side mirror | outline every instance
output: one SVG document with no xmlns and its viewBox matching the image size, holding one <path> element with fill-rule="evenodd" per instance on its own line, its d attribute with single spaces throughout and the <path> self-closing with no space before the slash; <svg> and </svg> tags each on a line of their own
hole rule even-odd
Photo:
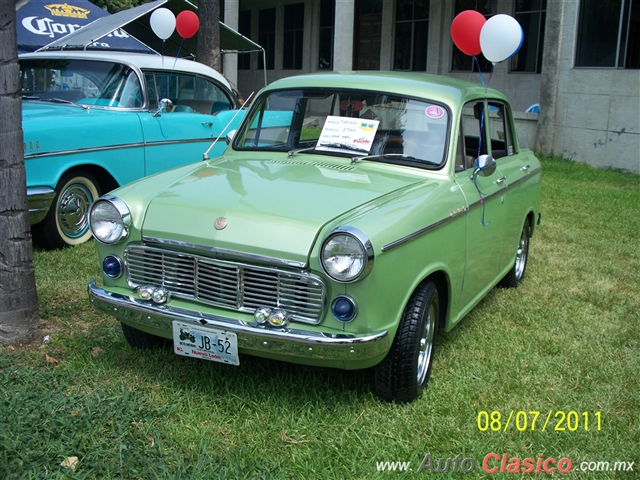
<svg viewBox="0 0 640 480">
<path fill-rule="evenodd" d="M 156 117 L 161 116 L 162 112 L 166 112 L 169 113 L 173 111 L 174 107 L 173 102 L 168 98 L 162 98 L 158 104 L 157 110 L 154 112 L 153 116 Z"/>
<path fill-rule="evenodd" d="M 475 161 L 475 168 L 473 172 L 473 178 L 479 174 L 486 177 L 493 175 L 496 169 L 496 163 L 493 157 L 489 155 L 480 155 Z"/>
<path fill-rule="evenodd" d="M 236 132 L 235 128 L 234 130 L 230 130 L 227 134 L 225 138 L 225 140 L 228 146 L 232 141 L 236 133 Z"/>
</svg>

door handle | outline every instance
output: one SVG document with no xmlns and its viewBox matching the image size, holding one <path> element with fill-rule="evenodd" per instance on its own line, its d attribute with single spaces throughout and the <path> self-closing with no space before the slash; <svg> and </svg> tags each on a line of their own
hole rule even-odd
<svg viewBox="0 0 640 480">
<path fill-rule="evenodd" d="M 494 182 L 497 184 L 499 184 L 504 182 L 507 178 L 507 176 L 503 176 L 501 177 Z"/>
<path fill-rule="evenodd" d="M 521 168 L 520 170 L 524 172 L 525 171 L 527 171 L 530 167 L 530 165 L 528 164 L 522 167 Z"/>
<path fill-rule="evenodd" d="M 213 126 L 213 122 L 202 122 L 201 124 L 204 126 L 212 127 Z"/>
</svg>

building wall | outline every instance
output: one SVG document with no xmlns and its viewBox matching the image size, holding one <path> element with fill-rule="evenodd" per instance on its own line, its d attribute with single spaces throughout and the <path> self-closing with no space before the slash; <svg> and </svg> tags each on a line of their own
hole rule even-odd
<svg viewBox="0 0 640 480">
<path fill-rule="evenodd" d="M 612 167 L 640 173 L 640 70 L 574 68 L 574 60 L 579 0 L 547 0 L 547 9 L 542 74 L 509 73 L 508 60 L 495 65 L 493 75 L 483 74 L 483 81 L 507 95 L 515 112 L 524 112 L 531 104 L 540 103 L 540 117 L 525 115 L 520 145 L 549 153 L 553 153 L 601 167 Z M 275 69 L 266 71 L 268 84 L 278 78 L 318 71 L 318 32 L 319 2 L 311 0 L 239 0 L 239 11 L 252 10 L 252 39 L 257 41 L 259 9 L 276 7 L 276 28 Z M 451 71 L 451 57 L 453 46 L 449 30 L 454 16 L 454 2 L 450 0 L 430 0 L 427 72 L 481 82 L 480 73 Z M 304 56 L 302 70 L 282 70 L 282 37 L 284 4 L 305 3 Z M 336 23 L 334 43 L 334 70 L 343 70 L 352 68 L 354 0 L 336 0 Z M 395 0 L 384 0 L 383 6 L 380 66 L 381 70 L 391 70 L 393 60 L 394 16 Z M 264 86 L 264 72 L 258 68 L 258 54 L 251 54 L 252 70 L 238 70 L 237 87 L 246 96 Z M 515 0 L 498 0 L 498 13 L 513 14 Z M 238 1 L 226 0 L 228 5 Z"/>
<path fill-rule="evenodd" d="M 574 68 L 579 4 L 577 0 L 570 1 L 548 0 L 547 37 L 544 43 L 555 46 L 545 50 L 541 96 L 540 123 L 535 147 L 546 153 L 551 153 L 599 167 L 608 167 L 640 173 L 640 70 L 605 68 Z"/>
</svg>

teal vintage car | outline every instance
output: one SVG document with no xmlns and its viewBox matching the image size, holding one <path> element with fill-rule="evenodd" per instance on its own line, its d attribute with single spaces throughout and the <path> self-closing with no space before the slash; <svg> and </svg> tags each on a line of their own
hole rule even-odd
<svg viewBox="0 0 640 480">
<path fill-rule="evenodd" d="M 171 338 L 177 354 L 238 365 L 246 355 L 341 369 L 375 368 L 377 394 L 388 401 L 411 402 L 421 394 L 431 373 L 436 331 L 451 329 L 497 284 L 515 288 L 525 276 L 530 240 L 539 221 L 541 166 L 531 151 L 519 145 L 508 98 L 494 90 L 451 78 L 409 73 L 357 72 L 304 75 L 275 81 L 258 95 L 223 155 L 165 172 L 118 189 L 95 202 L 89 220 L 98 245 L 102 277 L 87 286 L 92 306 L 119 319 L 129 345 L 145 349 Z"/>
<path fill-rule="evenodd" d="M 197 62 L 151 54 L 97 51 L 49 51 L 19 55 L 23 111 L 24 151 L 30 219 L 35 240 L 44 247 L 52 249 L 82 243 L 92 236 L 87 222 L 90 205 L 100 195 L 119 186 L 163 170 L 199 161 L 213 140 L 220 136 L 238 111 L 238 101 L 228 81 L 216 71 Z M 223 141 L 212 149 L 212 154 L 220 154 L 226 146 Z M 239 123 L 242 115 L 238 115 L 230 128 Z"/>
</svg>

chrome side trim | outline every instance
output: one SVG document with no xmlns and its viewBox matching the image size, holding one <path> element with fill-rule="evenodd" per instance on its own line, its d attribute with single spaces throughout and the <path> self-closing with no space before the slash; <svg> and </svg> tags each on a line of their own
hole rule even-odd
<svg viewBox="0 0 640 480">
<path fill-rule="evenodd" d="M 466 207 L 453 212 L 450 216 L 425 227 L 397 240 L 389 243 L 381 248 L 381 252 L 385 252 L 400 245 L 428 232 L 445 224 L 454 218 L 476 207 L 481 205 L 481 200 L 477 200 Z M 540 172 L 542 168 L 536 168 L 517 180 L 505 186 L 501 189 L 482 198 L 484 202 L 498 196 L 503 195 L 506 190 L 530 178 L 531 176 Z"/>
<path fill-rule="evenodd" d="M 464 207 L 453 212 L 449 216 L 408 235 L 383 246 L 381 249 L 382 253 L 390 250 L 430 231 L 440 227 L 457 217 L 467 212 L 468 208 Z"/>
<path fill-rule="evenodd" d="M 194 143 L 203 143 L 210 144 L 212 140 L 207 137 L 202 137 L 204 138 L 173 140 L 169 140 L 154 142 L 140 142 L 128 144 L 123 144 L 99 147 L 82 148 L 70 150 L 63 150 L 52 152 L 45 152 L 26 154 L 25 152 L 24 159 L 26 160 L 38 158 L 86 153 L 105 151 L 124 149 L 153 147 L 157 146 Z"/>
<path fill-rule="evenodd" d="M 384 355 L 389 349 L 392 341 L 386 330 L 368 335 L 335 334 L 297 329 L 274 329 L 253 323 L 169 306 L 156 306 L 135 298 L 107 291 L 97 286 L 95 280 L 90 282 L 87 290 L 91 305 L 97 310 L 110 315 L 127 324 L 145 326 L 171 332 L 173 320 L 195 323 L 235 332 L 238 336 L 238 347 L 244 351 L 267 352 L 294 358 L 318 358 L 323 360 L 344 361 L 364 360 L 371 359 Z"/>
<path fill-rule="evenodd" d="M 167 245 L 203 251 L 208 253 L 227 258 L 231 258 L 244 259 L 256 262 L 302 269 L 306 268 L 306 262 L 301 262 L 274 257 L 252 254 L 240 251 L 223 248 L 208 246 L 175 240 L 165 239 L 155 237 L 143 236 L 143 242 L 163 245 Z"/>
<path fill-rule="evenodd" d="M 31 188 L 27 188 L 27 195 L 30 220 L 30 224 L 36 224 L 42 221 L 46 216 L 51 206 L 56 195 L 56 193 L 53 189 L 46 187 L 33 187 Z"/>
</svg>

